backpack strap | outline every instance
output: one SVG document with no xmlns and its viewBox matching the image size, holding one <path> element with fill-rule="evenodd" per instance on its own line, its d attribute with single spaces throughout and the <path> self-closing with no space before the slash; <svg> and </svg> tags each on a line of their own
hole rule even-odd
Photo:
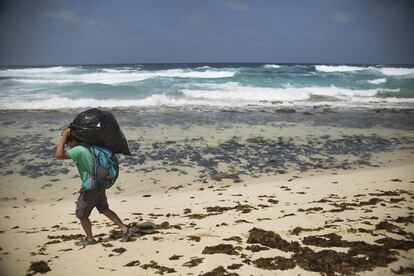
<svg viewBox="0 0 414 276">
<path fill-rule="evenodd" d="M 88 145 L 87 147 L 89 151 L 90 152 L 93 159 L 94 165 L 94 171 L 92 173 L 91 177 L 92 177 L 96 176 L 96 172 L 97 164 L 96 155 L 93 145 Z"/>
<path fill-rule="evenodd" d="M 97 160 L 96 162 L 95 152 L 92 146 L 91 147 L 87 146 L 89 147 L 83 146 L 87 148 L 90 153 L 93 157 L 94 167 L 92 173 L 88 172 L 89 174 L 89 176 L 87 180 L 83 181 L 82 186 L 84 190 L 92 190 L 96 188 L 98 188 L 98 183 L 96 177 L 96 168 Z"/>
</svg>

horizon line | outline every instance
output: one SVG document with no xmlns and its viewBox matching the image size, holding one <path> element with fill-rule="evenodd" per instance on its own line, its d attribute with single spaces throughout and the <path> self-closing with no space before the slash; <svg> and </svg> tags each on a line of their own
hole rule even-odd
<svg viewBox="0 0 414 276">
<path fill-rule="evenodd" d="M 150 65 L 173 64 L 186 64 L 190 65 L 207 64 L 253 64 L 263 64 L 286 65 L 334 65 L 357 66 L 366 66 L 370 65 L 381 66 L 414 66 L 414 63 L 345 63 L 323 62 L 312 63 L 310 62 L 280 62 L 268 61 L 266 62 L 133 62 L 101 63 L 64 63 L 42 64 L 0 64 L 0 67 L 39 67 L 62 66 L 86 66 L 121 65 Z"/>
</svg>

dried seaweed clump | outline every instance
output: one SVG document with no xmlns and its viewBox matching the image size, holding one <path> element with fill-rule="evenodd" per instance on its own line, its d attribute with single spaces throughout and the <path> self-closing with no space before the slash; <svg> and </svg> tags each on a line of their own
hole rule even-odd
<svg viewBox="0 0 414 276">
<path fill-rule="evenodd" d="M 225 270 L 223 266 L 219 266 L 211 271 L 200 275 L 201 276 L 239 276 L 239 274 L 235 273 L 229 273 L 229 272 Z"/>
<path fill-rule="evenodd" d="M 358 261 L 358 263 L 364 262 L 364 258 L 359 258 L 359 260 L 355 260 L 350 258 L 347 253 L 338 252 L 331 250 L 323 250 L 319 252 L 315 252 L 309 248 L 305 247 L 300 249 L 300 252 L 294 254 L 293 258 L 297 264 L 303 269 L 308 271 L 321 272 L 325 273 L 328 275 L 335 275 L 335 272 L 348 275 L 353 273 L 354 269 L 352 266 L 356 264 L 355 261 Z"/>
<path fill-rule="evenodd" d="M 183 264 L 183 266 L 189 267 L 193 267 L 197 266 L 203 262 L 204 258 L 200 258 L 194 257 L 195 258 L 191 258 L 191 260 Z"/>
<path fill-rule="evenodd" d="M 256 243 L 288 252 L 294 252 L 292 258 L 288 259 L 277 256 L 272 258 L 260 258 L 252 262 L 256 267 L 264 269 L 275 270 L 280 270 L 291 269 L 298 265 L 304 270 L 324 273 L 328 275 L 344 274 L 348 275 L 364 271 L 371 271 L 377 267 L 385 267 L 392 262 L 397 261 L 398 252 L 391 249 L 404 250 L 409 250 L 414 248 L 414 240 L 398 240 L 388 237 L 376 240 L 376 244 L 370 244 L 363 241 L 351 241 L 343 240 L 342 237 L 334 233 L 323 235 L 305 237 L 302 244 L 323 247 L 345 247 L 349 248 L 348 252 L 338 252 L 330 249 L 316 252 L 307 247 L 302 247 L 298 243 L 285 241 L 278 235 L 271 231 L 267 231 L 260 229 L 254 228 L 249 231 L 250 236 L 247 243 Z"/>
<path fill-rule="evenodd" d="M 152 268 L 157 270 L 156 273 L 162 275 L 165 273 L 172 273 L 176 272 L 175 269 L 171 268 L 170 268 L 163 266 L 158 265 L 158 263 L 152 260 L 150 263 L 151 264 L 145 264 L 141 266 L 144 269 Z"/>
<path fill-rule="evenodd" d="M 44 274 L 50 271 L 52 271 L 51 270 L 46 261 L 39 261 L 35 262 L 32 262 L 28 270 L 29 271 L 33 272 L 34 273 L 29 273 L 26 275 L 32 275 L 36 273 L 39 273 Z"/>
<path fill-rule="evenodd" d="M 238 255 L 238 253 L 236 250 L 237 248 L 230 244 L 218 244 L 220 245 L 212 246 L 207 246 L 202 252 L 202 254 L 214 254 L 221 253 L 229 255 Z"/>
<path fill-rule="evenodd" d="M 256 260 L 253 261 L 254 265 L 259 268 L 263 269 L 272 270 L 286 270 L 294 268 L 296 265 L 294 260 L 278 256 L 277 256 L 273 258 L 260 258 Z"/>
<path fill-rule="evenodd" d="M 300 246 L 299 243 L 295 242 L 289 242 L 283 239 L 277 234 L 272 231 L 267 231 L 253 227 L 249 232 L 249 237 L 247 241 L 247 243 L 258 243 L 264 246 L 266 246 L 272 248 L 276 248 L 285 252 L 297 252 Z"/>
</svg>

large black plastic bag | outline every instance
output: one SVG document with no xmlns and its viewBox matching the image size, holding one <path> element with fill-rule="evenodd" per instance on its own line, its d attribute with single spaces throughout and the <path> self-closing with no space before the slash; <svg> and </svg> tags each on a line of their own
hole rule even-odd
<svg viewBox="0 0 414 276">
<path fill-rule="evenodd" d="M 72 135 L 83 143 L 100 146 L 107 148 L 114 153 L 118 153 L 126 155 L 131 155 L 127 141 L 118 124 L 114 116 L 111 112 L 105 111 L 96 108 L 92 108 L 82 112 L 76 116 L 74 120 L 70 125 Z"/>
</svg>

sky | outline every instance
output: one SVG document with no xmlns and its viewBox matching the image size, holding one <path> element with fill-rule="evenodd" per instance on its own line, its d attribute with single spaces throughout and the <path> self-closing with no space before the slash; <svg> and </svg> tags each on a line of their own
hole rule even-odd
<svg viewBox="0 0 414 276">
<path fill-rule="evenodd" d="M 414 1 L 390 0 L 202 0 L 2 0 L 0 6 L 0 65 L 47 65 L 72 64 L 152 63 L 245 62 L 367 64 L 414 64 Z"/>
</svg>

